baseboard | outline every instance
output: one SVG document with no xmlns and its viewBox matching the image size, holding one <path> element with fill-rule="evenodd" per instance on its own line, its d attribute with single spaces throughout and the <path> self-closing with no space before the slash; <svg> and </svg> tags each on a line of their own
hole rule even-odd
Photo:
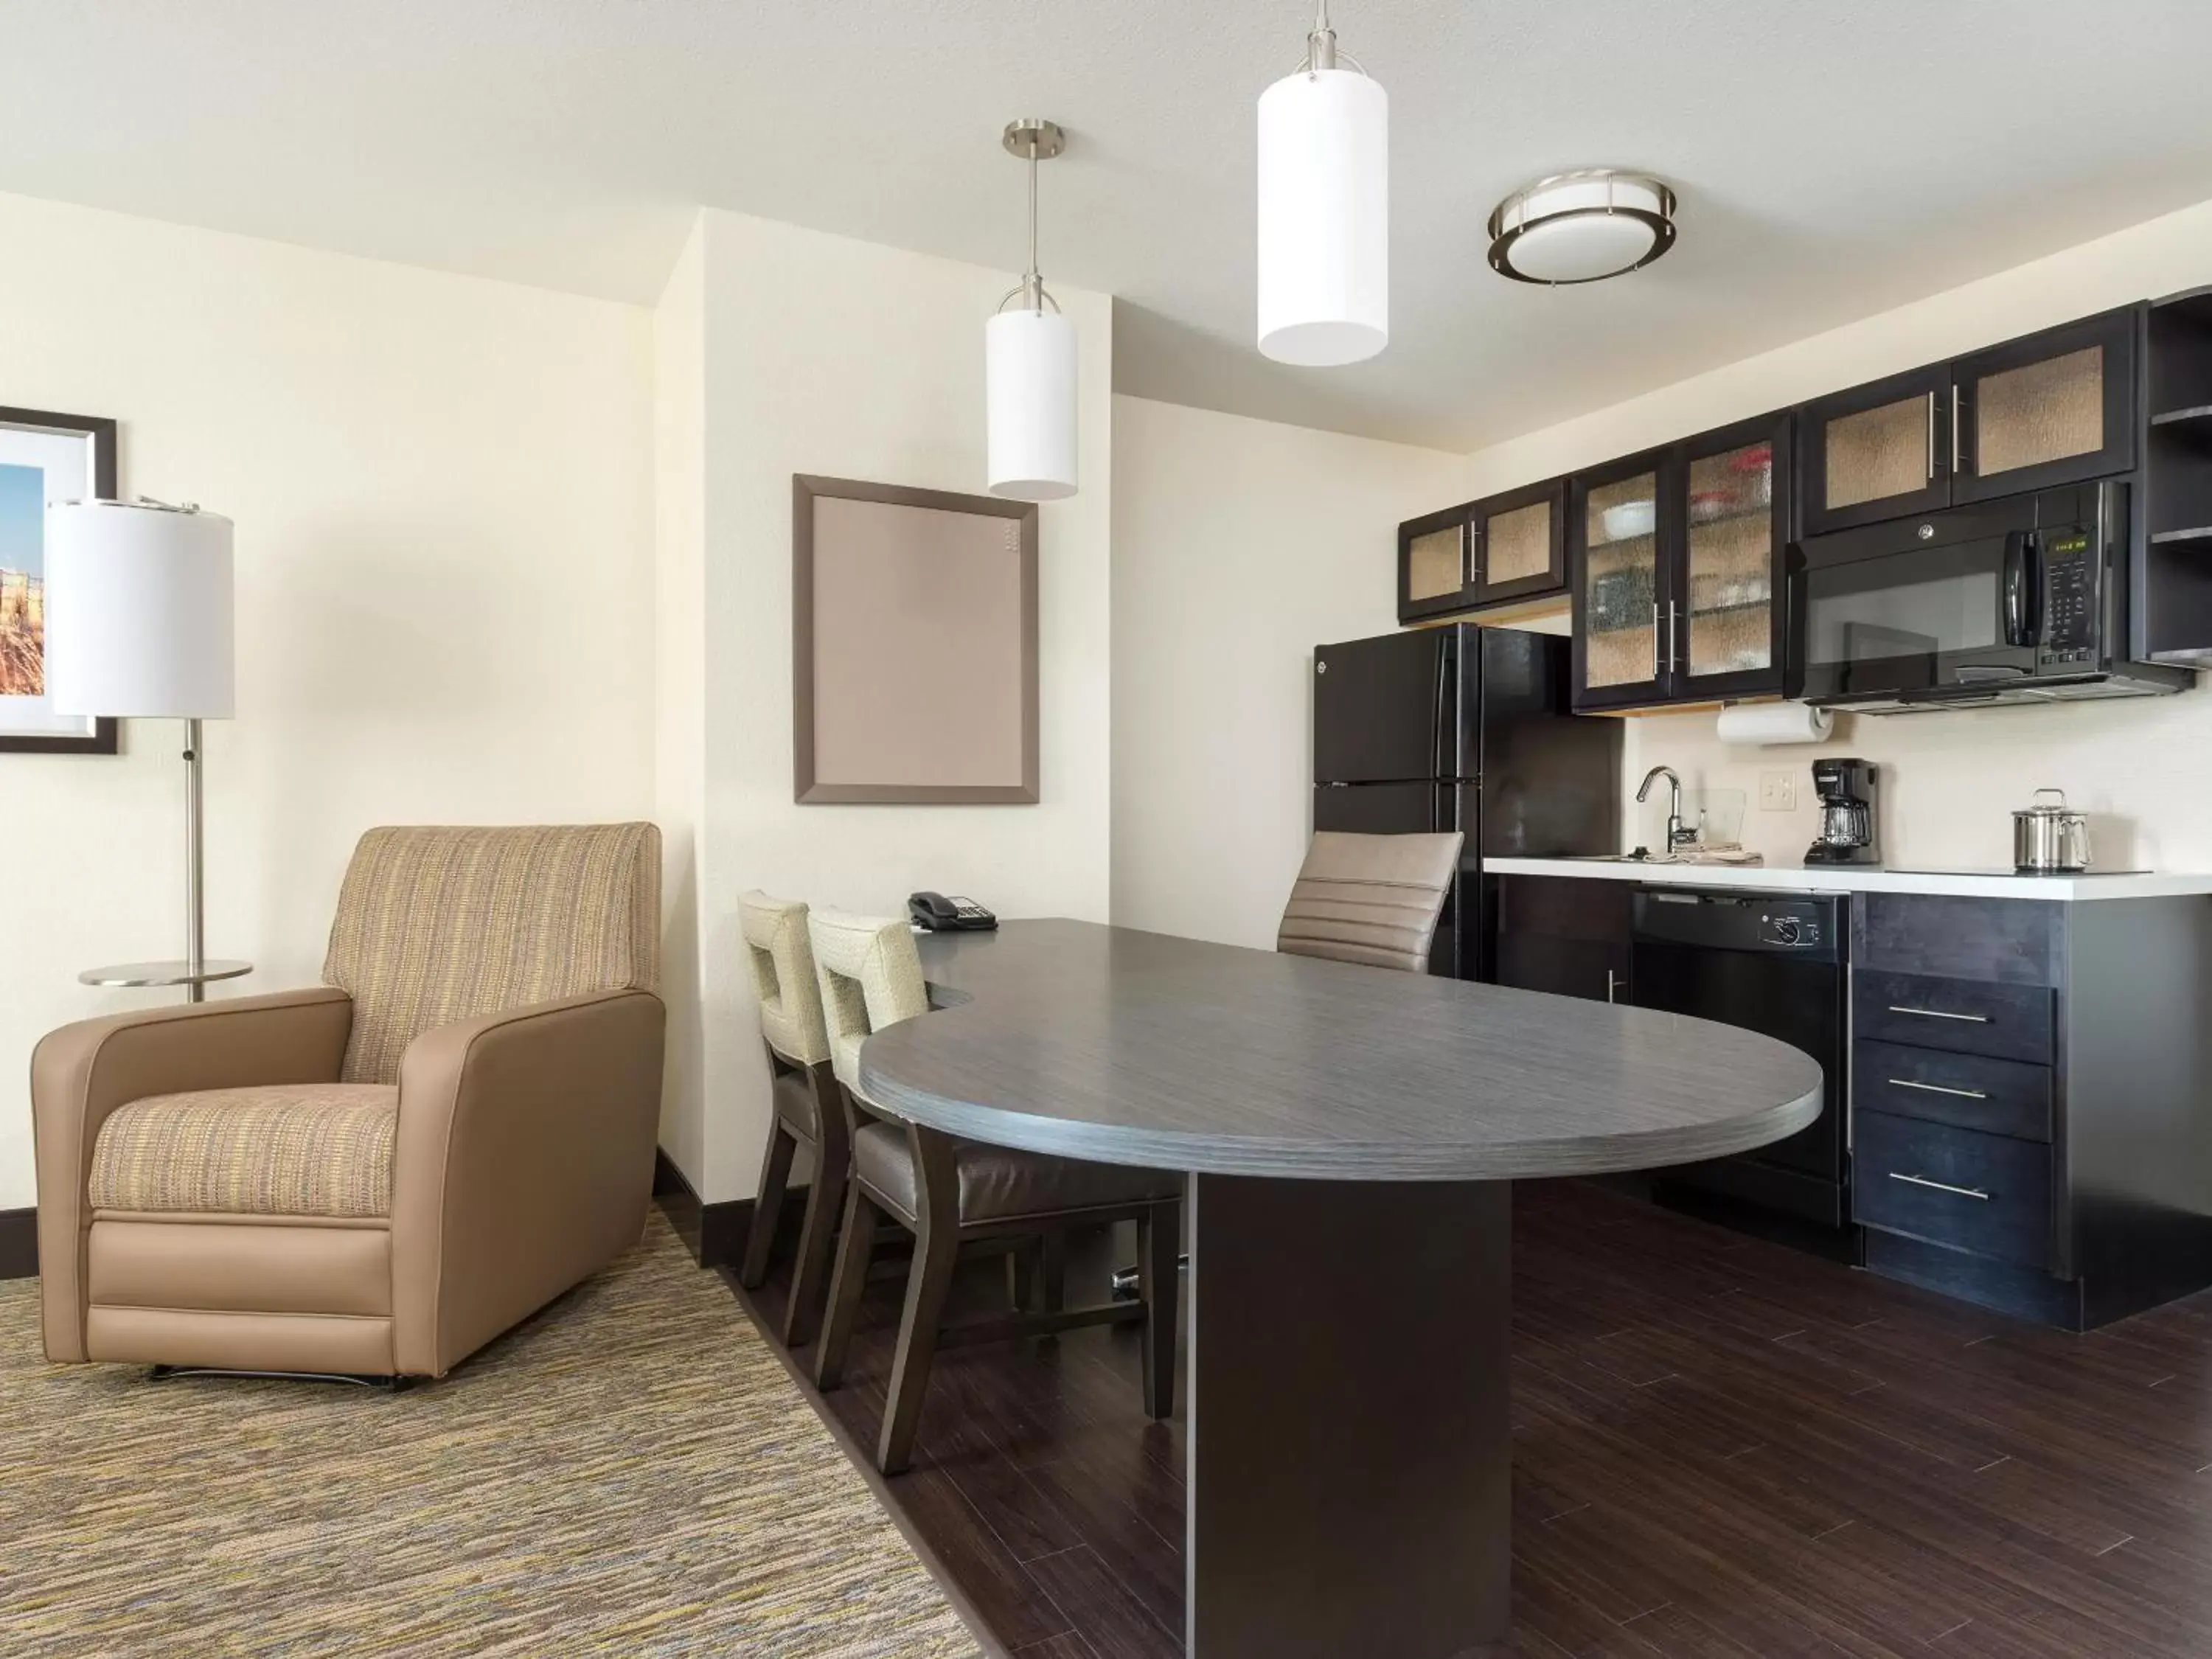
<svg viewBox="0 0 2212 1659">
<path fill-rule="evenodd" d="M 0 1210 L 0 1279 L 31 1278 L 38 1275 L 36 1210 L 33 1208 Z"/>
<path fill-rule="evenodd" d="M 656 1201 L 700 1267 L 736 1266 L 743 1253 L 755 1206 L 751 1199 L 708 1203 L 702 1200 L 679 1168 L 657 1147 L 653 1192 Z M 803 1185 L 790 1188 L 782 1215 L 779 1217 L 780 1229 L 791 1229 L 803 1209 L 806 1189 Z"/>
</svg>

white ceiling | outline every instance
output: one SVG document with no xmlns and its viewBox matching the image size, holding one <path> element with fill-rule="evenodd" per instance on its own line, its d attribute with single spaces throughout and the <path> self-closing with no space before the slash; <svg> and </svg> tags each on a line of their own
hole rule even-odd
<svg viewBox="0 0 2212 1659">
<path fill-rule="evenodd" d="M 2204 116 L 2212 6 L 2197 0 L 1335 0 L 1335 27 L 1392 97 L 1393 343 L 1379 359 L 1348 369 L 1284 369 L 1253 349 L 1253 100 L 1301 56 L 1304 0 L 15 0 L 0 13 L 0 189 L 649 303 L 702 203 L 1018 270 L 1024 258 L 1021 169 L 996 146 L 1006 118 L 1041 112 L 1071 130 L 1071 150 L 1042 175 L 1046 276 L 1117 295 L 1116 386 L 1146 396 L 1462 449 L 1516 433 L 2212 196 L 2212 122 Z M 1680 191 L 1680 244 L 1648 271 L 1583 290 L 1531 290 L 1487 271 L 1482 222 L 1496 198 L 1533 175 L 1603 162 L 1655 170 Z"/>
</svg>

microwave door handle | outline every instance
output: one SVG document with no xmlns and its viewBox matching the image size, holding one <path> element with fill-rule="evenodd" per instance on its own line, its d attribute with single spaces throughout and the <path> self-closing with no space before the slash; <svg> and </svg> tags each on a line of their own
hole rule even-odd
<svg viewBox="0 0 2212 1659">
<path fill-rule="evenodd" d="M 2002 574 L 2002 599 L 2006 642 L 2014 647 L 2033 648 L 2039 644 L 2041 633 L 2041 560 L 2033 532 L 2008 532 L 2005 544 Z"/>
</svg>

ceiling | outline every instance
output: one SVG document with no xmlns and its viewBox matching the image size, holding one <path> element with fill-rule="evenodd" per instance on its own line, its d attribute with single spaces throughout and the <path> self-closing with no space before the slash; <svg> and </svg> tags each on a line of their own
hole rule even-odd
<svg viewBox="0 0 2212 1659">
<path fill-rule="evenodd" d="M 1068 128 L 1071 148 L 1042 178 L 1045 275 L 1116 295 L 1116 388 L 1168 400 L 1462 450 L 1516 434 L 2212 196 L 2212 128 L 2202 105 L 2212 11 L 2202 0 L 1866 0 L 1822 7 L 1735 0 L 1335 0 L 1339 35 L 1391 94 L 1394 338 L 1380 358 L 1346 369 L 1273 366 L 1253 349 L 1254 99 L 1301 58 L 1305 0 L 13 0 L 0 52 L 0 189 L 631 301 L 653 301 L 701 203 L 1019 271 L 1024 246 L 1021 169 L 996 146 L 1005 120 L 1037 112 Z M 1503 282 L 1483 264 L 1483 219 L 1498 198 L 1532 176 L 1601 162 L 1653 170 L 1678 189 L 1681 242 L 1658 264 L 1619 282 L 1554 292 Z"/>
</svg>

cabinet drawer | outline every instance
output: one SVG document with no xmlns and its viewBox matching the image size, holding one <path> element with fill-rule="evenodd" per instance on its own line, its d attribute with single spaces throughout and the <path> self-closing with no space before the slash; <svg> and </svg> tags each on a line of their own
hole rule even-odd
<svg viewBox="0 0 2212 1659">
<path fill-rule="evenodd" d="M 2045 1066 L 1880 1042 L 1861 1041 L 1856 1046 L 1852 1089 L 1856 1107 L 2046 1143 L 2051 1139 L 2051 1071 Z"/>
<path fill-rule="evenodd" d="M 2051 1151 L 2040 1144 L 1864 1110 L 1854 1115 L 1853 1183 L 1855 1218 L 1868 1226 L 1899 1232 L 2025 1265 L 2045 1267 L 2050 1258 L 2052 1212 Z"/>
<path fill-rule="evenodd" d="M 1855 896 L 1855 963 L 1872 970 L 2023 985 L 2054 986 L 2060 957 L 2061 905 L 2044 901 L 1977 898 L 1952 896 L 1871 893 Z"/>
<path fill-rule="evenodd" d="M 1854 1035 L 1863 1039 L 2045 1064 L 2052 1060 L 2053 995 L 2045 986 L 2005 984 L 1857 969 L 1854 973 Z"/>
</svg>

